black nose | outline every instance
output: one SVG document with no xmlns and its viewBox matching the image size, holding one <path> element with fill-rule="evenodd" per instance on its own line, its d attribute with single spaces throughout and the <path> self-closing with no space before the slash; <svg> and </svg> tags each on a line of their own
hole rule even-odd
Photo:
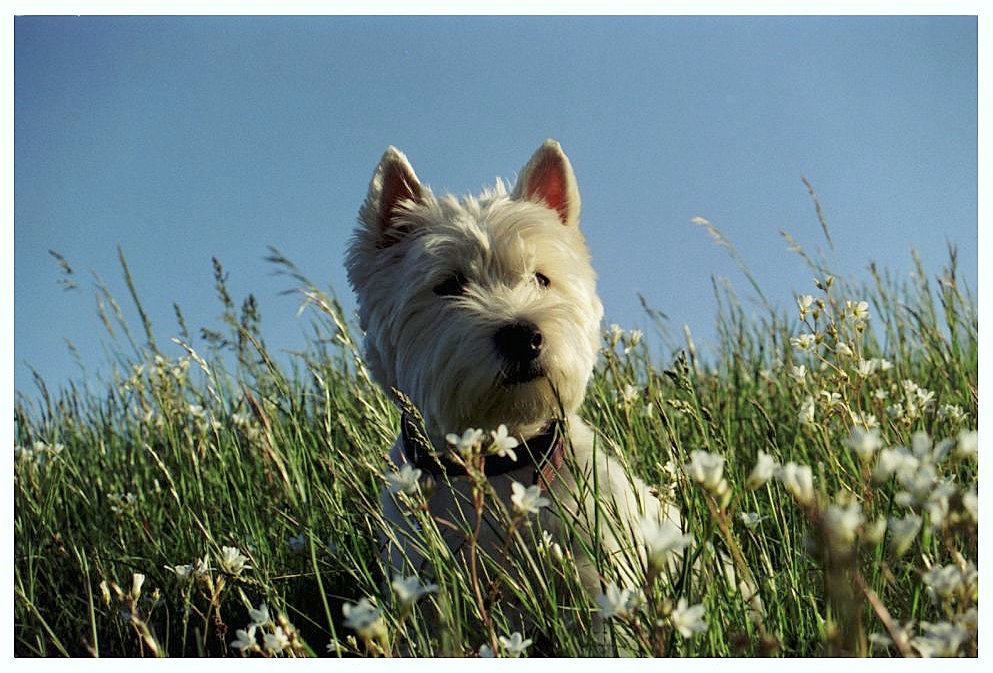
<svg viewBox="0 0 993 673">
<path fill-rule="evenodd" d="M 524 321 L 502 326 L 495 334 L 494 340 L 499 353 L 510 361 L 522 363 L 530 362 L 538 358 L 541 352 L 542 344 L 542 335 L 537 326 L 530 322 Z"/>
</svg>

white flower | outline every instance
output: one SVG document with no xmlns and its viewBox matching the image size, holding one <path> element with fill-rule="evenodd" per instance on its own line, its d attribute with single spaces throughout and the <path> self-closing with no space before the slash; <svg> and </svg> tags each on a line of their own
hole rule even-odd
<svg viewBox="0 0 993 673">
<path fill-rule="evenodd" d="M 790 367 L 790 376 L 794 379 L 799 383 L 802 383 L 805 379 L 807 373 L 807 369 L 805 365 L 801 364 Z"/>
<path fill-rule="evenodd" d="M 942 600 L 950 598 L 964 587 L 964 575 L 958 566 L 950 564 L 943 566 L 934 566 L 922 575 L 922 579 L 933 599 L 938 603 Z"/>
<path fill-rule="evenodd" d="M 713 493 L 721 495 L 727 490 L 727 485 L 723 478 L 724 458 L 719 455 L 700 450 L 693 450 L 690 455 L 690 463 L 685 465 L 686 472 L 689 477 L 700 484 L 707 490 Z"/>
<path fill-rule="evenodd" d="M 746 480 L 746 488 L 753 490 L 761 487 L 773 476 L 778 465 L 774 458 L 770 455 L 761 450 L 758 453 L 756 464 Z"/>
<path fill-rule="evenodd" d="M 250 607 L 248 611 L 252 626 L 265 626 L 271 621 L 270 614 L 266 603 L 263 601 L 257 609 Z"/>
<path fill-rule="evenodd" d="M 388 484 L 388 490 L 394 494 L 400 492 L 412 495 L 418 491 L 419 487 L 419 481 L 422 471 L 409 463 L 403 463 L 397 472 L 387 472 L 386 477 Z"/>
<path fill-rule="evenodd" d="M 263 646 L 268 653 L 278 654 L 290 646 L 290 641 L 281 626 L 276 626 L 272 633 L 265 633 Z"/>
<path fill-rule="evenodd" d="M 806 425 L 810 425 L 814 423 L 815 409 L 816 408 L 814 398 L 811 396 L 807 396 L 802 403 L 798 416 L 801 423 Z"/>
<path fill-rule="evenodd" d="M 885 481 L 895 474 L 902 478 L 909 478 L 916 472 L 920 464 L 919 459 L 913 455 L 904 447 L 883 448 L 878 454 L 876 464 L 873 473 L 873 478 L 879 482 Z"/>
<path fill-rule="evenodd" d="M 862 378 L 867 378 L 873 374 L 876 368 L 876 360 L 867 360 L 861 359 L 856 367 L 856 373 Z"/>
<path fill-rule="evenodd" d="M 799 465 L 791 461 L 777 470 L 777 477 L 798 501 L 804 505 L 811 505 L 814 500 L 814 494 L 811 467 L 804 465 Z"/>
<path fill-rule="evenodd" d="M 395 574 L 391 583 L 394 592 L 402 605 L 411 605 L 425 595 L 434 592 L 438 590 L 438 586 L 434 584 L 423 584 L 418 577 L 414 576 L 408 577 L 404 577 L 399 574 Z"/>
<path fill-rule="evenodd" d="M 926 622 L 921 622 L 922 635 L 915 637 L 910 643 L 924 658 L 939 657 L 954 657 L 958 655 L 960 646 L 968 637 L 968 632 L 960 626 L 947 622 L 933 624 Z"/>
<path fill-rule="evenodd" d="M 812 349 L 816 343 L 816 338 L 814 334 L 805 333 L 790 339 L 790 344 L 795 348 L 802 351 L 806 351 Z"/>
<path fill-rule="evenodd" d="M 490 451 L 501 457 L 509 456 L 515 463 L 517 460 L 516 452 L 512 451 L 520 444 L 515 437 L 509 435 L 508 429 L 505 424 L 501 424 L 496 431 L 491 431 L 492 442 Z"/>
<path fill-rule="evenodd" d="M 853 427 L 851 432 L 849 438 L 845 440 L 846 445 L 854 451 L 862 461 L 867 461 L 871 460 L 877 450 L 883 445 L 879 429 L 864 430 L 858 427 Z"/>
<path fill-rule="evenodd" d="M 478 448 L 480 444 L 484 434 L 483 430 L 470 428 L 464 431 L 461 437 L 454 433 L 447 434 L 446 437 L 447 442 L 455 447 L 456 451 L 463 455 L 468 455 Z"/>
<path fill-rule="evenodd" d="M 755 512 L 741 512 L 738 516 L 743 525 L 749 529 L 755 529 L 765 517 Z"/>
<path fill-rule="evenodd" d="M 639 388 L 630 384 L 625 384 L 623 391 L 621 393 L 621 401 L 625 404 L 631 404 L 640 397 L 641 391 Z"/>
<path fill-rule="evenodd" d="M 184 583 L 190 580 L 192 576 L 193 570 L 192 564 L 188 564 L 184 565 L 177 565 L 166 568 L 172 570 L 175 574 L 180 583 Z"/>
<path fill-rule="evenodd" d="M 248 558 L 243 555 L 237 548 L 225 546 L 222 550 L 221 556 L 219 557 L 218 562 L 220 569 L 224 572 L 237 577 L 242 571 L 251 569 L 251 566 L 247 565 Z"/>
<path fill-rule="evenodd" d="M 811 307 L 814 301 L 813 295 L 802 295 L 797 297 L 796 301 L 800 312 L 800 317 L 802 321 L 805 318 Z"/>
<path fill-rule="evenodd" d="M 241 629 L 236 629 L 236 639 L 230 643 L 230 647 L 237 650 L 243 655 L 247 653 L 256 643 L 255 636 L 257 627 L 254 624 L 249 626 L 247 630 Z"/>
<path fill-rule="evenodd" d="M 486 644 L 481 644 L 478 651 L 478 656 L 481 658 L 494 658 L 495 654 L 490 646 Z"/>
<path fill-rule="evenodd" d="M 133 578 L 131 592 L 131 597 L 135 599 L 139 598 L 141 594 L 141 588 L 146 578 L 144 574 L 138 573 L 133 573 Z"/>
<path fill-rule="evenodd" d="M 499 636 L 499 641 L 505 653 L 509 656 L 515 658 L 520 657 L 528 646 L 532 644 L 532 639 L 525 640 L 519 632 L 513 632 L 509 638 L 503 636 Z"/>
<path fill-rule="evenodd" d="M 846 343 L 842 342 L 837 342 L 835 345 L 835 352 L 841 356 L 850 357 L 854 355 L 854 353 L 850 347 Z"/>
<path fill-rule="evenodd" d="M 702 619 L 704 615 L 704 607 L 701 603 L 689 607 L 686 598 L 680 598 L 675 609 L 669 614 L 669 619 L 672 625 L 681 634 L 683 638 L 689 638 L 697 633 L 701 633 L 707 630 L 706 622 Z"/>
<path fill-rule="evenodd" d="M 843 404 L 843 399 L 840 393 L 823 390 L 819 394 L 824 397 L 828 407 L 833 408 Z"/>
<path fill-rule="evenodd" d="M 854 541 L 857 530 L 864 520 L 860 506 L 857 502 L 853 502 L 846 507 L 839 506 L 834 504 L 829 505 L 824 513 L 824 524 L 830 538 L 837 542 L 847 545 Z"/>
<path fill-rule="evenodd" d="M 649 563 L 657 568 L 662 568 L 672 556 L 681 552 L 693 540 L 692 535 L 684 534 L 671 520 L 665 520 L 660 524 L 655 518 L 645 517 L 640 520 L 638 526 L 647 549 Z"/>
<path fill-rule="evenodd" d="M 629 609 L 629 604 L 635 593 L 634 589 L 627 588 L 621 589 L 614 583 L 612 582 L 606 586 L 606 592 L 598 596 L 596 600 L 600 607 L 599 612 L 600 616 L 605 619 L 609 619 L 617 616 L 627 616 Z"/>
<path fill-rule="evenodd" d="M 956 451 L 958 455 L 969 457 L 978 455 L 978 431 L 963 431 L 959 433 L 958 438 Z"/>
<path fill-rule="evenodd" d="M 850 315 L 857 321 L 866 321 L 869 317 L 869 309 L 867 301 L 854 301 L 848 300 L 846 303 L 846 307 Z"/>
<path fill-rule="evenodd" d="M 345 626 L 354 630 L 361 635 L 365 635 L 369 633 L 381 623 L 381 611 L 372 604 L 368 598 L 363 597 L 357 604 L 345 603 L 342 608 Z"/>
<path fill-rule="evenodd" d="M 552 558 L 559 562 L 563 561 L 564 554 L 561 546 L 550 532 L 546 530 L 542 530 L 542 538 L 539 544 L 539 552 L 546 554 L 551 554 Z"/>
<path fill-rule="evenodd" d="M 551 502 L 546 498 L 541 496 L 541 490 L 539 486 L 535 485 L 525 487 L 520 483 L 515 481 L 511 485 L 512 491 L 511 502 L 516 513 L 524 515 L 529 514 L 538 514 L 541 507 L 547 506 Z"/>
<path fill-rule="evenodd" d="M 900 519 L 891 519 L 888 527 L 890 534 L 889 543 L 889 547 L 894 556 L 898 557 L 904 554 L 914 541 L 921 526 L 922 522 L 921 518 L 915 514 L 911 513 Z"/>
</svg>

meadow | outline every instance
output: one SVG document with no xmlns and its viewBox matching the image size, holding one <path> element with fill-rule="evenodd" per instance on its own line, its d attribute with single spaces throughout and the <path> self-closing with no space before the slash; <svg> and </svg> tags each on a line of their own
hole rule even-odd
<svg viewBox="0 0 993 673">
<path fill-rule="evenodd" d="M 759 308 L 743 305 L 730 287 L 717 283 L 719 350 L 699 354 L 688 329 L 664 362 L 652 355 L 643 334 L 609 325 L 582 415 L 603 435 L 603 445 L 684 512 L 682 555 L 671 572 L 667 546 L 650 549 L 638 583 L 626 584 L 604 569 L 602 596 L 589 596 L 580 588 L 573 552 L 545 539 L 527 507 L 500 513 L 516 573 L 508 576 L 484 557 L 465 565 L 442 548 L 425 512 L 425 547 L 434 563 L 422 576 L 386 577 L 378 561 L 379 491 L 388 484 L 415 511 L 429 486 L 388 472 L 386 454 L 399 429 L 399 410 L 368 378 L 358 337 L 338 304 L 273 249 L 270 262 L 298 287 L 311 332 L 304 350 L 280 359 L 268 352 L 256 301 L 229 296 L 224 268 L 215 260 L 216 288 L 223 314 L 219 327 L 191 334 L 178 305 L 172 339 L 153 332 L 122 254 L 122 269 L 140 324 L 130 326 L 118 301 L 98 278 L 95 289 L 112 359 L 112 381 L 72 384 L 55 392 L 36 376 L 37 393 L 19 395 L 14 412 L 14 648 L 18 656 L 518 656 L 976 656 L 978 647 L 977 310 L 975 299 L 957 282 L 955 250 L 934 279 L 918 264 L 910 278 L 899 278 L 871 264 L 865 278 L 845 280 L 794 245 L 811 270 L 811 287 L 796 288 L 796 305 L 784 310 L 769 305 L 756 284 Z M 724 573 L 726 561 L 757 589 L 757 600 L 744 602 Z M 491 507 L 485 479 L 478 480 L 479 503 Z M 712 225 L 700 221 L 722 245 L 729 245 Z"/>
</svg>

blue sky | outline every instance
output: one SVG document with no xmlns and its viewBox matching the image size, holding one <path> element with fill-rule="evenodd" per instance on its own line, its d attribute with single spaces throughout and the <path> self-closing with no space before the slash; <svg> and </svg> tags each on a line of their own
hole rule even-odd
<svg viewBox="0 0 993 673">
<path fill-rule="evenodd" d="M 583 199 L 583 226 L 600 278 L 607 322 L 652 331 L 637 294 L 667 315 L 675 335 L 687 324 L 704 352 L 714 341 L 713 277 L 729 278 L 750 308 L 754 294 L 729 257 L 690 219 L 703 215 L 733 242 L 770 298 L 783 306 L 812 289 L 811 275 L 778 234 L 783 228 L 812 250 L 825 244 L 801 175 L 811 180 L 825 210 L 836 246 L 831 259 L 838 272 L 864 279 L 870 260 L 907 278 L 915 248 L 933 277 L 946 260 L 946 240 L 959 246 L 961 279 L 975 292 L 977 280 L 977 20 L 967 17 L 519 17 L 101 18 L 22 17 L 15 20 L 15 344 L 15 387 L 33 397 L 29 363 L 54 387 L 108 373 L 105 333 L 97 315 L 91 271 L 103 277 L 141 333 L 117 264 L 116 245 L 123 249 L 160 343 L 177 356 L 168 338 L 178 333 L 172 303 L 181 305 L 191 331 L 218 326 L 221 310 L 213 288 L 211 256 L 223 262 L 236 303 L 251 291 L 260 303 L 264 338 L 273 349 L 299 349 L 309 321 L 297 316 L 298 298 L 279 294 L 293 285 L 263 260 L 269 244 L 279 248 L 321 287 L 332 287 L 350 311 L 355 304 L 342 267 L 344 251 L 372 171 L 387 144 L 403 149 L 420 177 L 436 191 L 475 192 L 500 177 L 511 179 L 546 136 L 560 140 L 574 165 Z M 49 248 L 61 252 L 77 272 L 79 289 L 65 292 Z M 71 357 L 65 339 L 79 349 L 85 374 Z"/>
</svg>

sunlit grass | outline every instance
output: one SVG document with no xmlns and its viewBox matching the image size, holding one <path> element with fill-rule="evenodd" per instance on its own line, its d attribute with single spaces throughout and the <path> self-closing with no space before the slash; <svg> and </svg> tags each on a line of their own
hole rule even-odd
<svg viewBox="0 0 993 673">
<path fill-rule="evenodd" d="M 173 348 L 152 332 L 121 254 L 128 290 L 142 320 L 137 337 L 103 282 L 98 281 L 99 308 L 113 351 L 113 382 L 52 392 L 38 377 L 39 394 L 20 398 L 15 411 L 15 650 L 20 655 L 510 655 L 660 654 L 689 656 L 977 654 L 977 320 L 975 302 L 957 285 L 955 252 L 933 288 L 922 268 L 905 284 L 872 266 L 868 285 L 845 281 L 805 256 L 817 283 L 796 290 L 797 307 L 749 316 L 730 291 L 718 287 L 720 351 L 711 358 L 698 353 L 690 337 L 668 362 L 652 360 L 642 334 L 609 327 L 582 414 L 629 467 L 681 508 L 691 540 L 676 571 L 650 565 L 631 587 L 602 564 L 604 591 L 599 599 L 582 591 L 573 553 L 546 539 L 528 512 L 499 512 L 508 534 L 509 570 L 482 558 L 474 572 L 451 556 L 426 513 L 424 547 L 432 568 L 429 577 L 385 577 L 378 560 L 379 492 L 387 482 L 386 453 L 398 430 L 399 413 L 370 380 L 342 309 L 273 250 L 271 261 L 301 285 L 313 330 L 306 349 L 282 365 L 266 350 L 254 298 L 237 305 L 227 292 L 223 268 L 215 262 L 217 289 L 224 311 L 221 328 L 191 338 L 179 307 Z M 763 607 L 759 614 L 720 576 L 729 558 L 738 577 L 753 582 Z M 398 496 L 416 510 L 420 490 Z M 493 509 L 482 483 L 479 502 Z"/>
</svg>

